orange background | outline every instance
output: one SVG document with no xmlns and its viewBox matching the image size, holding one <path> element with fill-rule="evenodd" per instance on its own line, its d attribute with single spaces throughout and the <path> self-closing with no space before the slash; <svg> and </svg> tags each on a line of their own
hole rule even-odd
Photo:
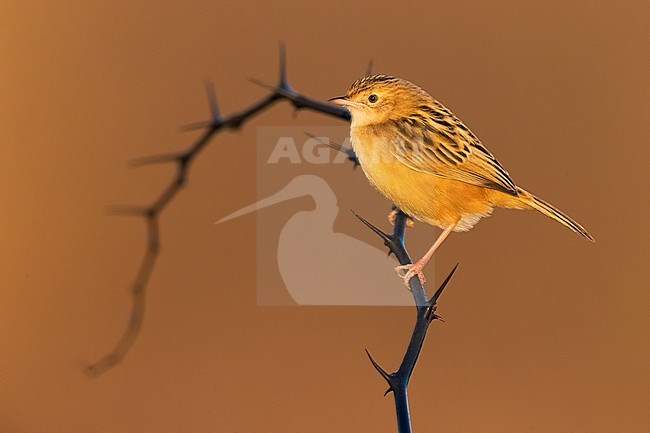
<svg viewBox="0 0 650 433">
<path fill-rule="evenodd" d="M 650 337 L 648 276 L 649 36 L 648 2 L 519 2 L 335 3 L 251 2 L 27 2 L 3 2 L 0 8 L 0 182 L 2 186 L 0 296 L 0 432 L 394 432 L 393 398 L 381 398 L 385 385 L 365 358 L 364 346 L 388 369 L 396 368 L 411 331 L 415 312 L 408 308 L 257 307 L 254 276 L 255 216 L 250 215 L 220 229 L 215 220 L 255 200 L 255 126 L 339 125 L 337 120 L 304 111 L 294 118 L 288 104 L 280 104 L 256 118 L 240 132 L 221 133 L 193 166 L 189 185 L 161 217 L 163 249 L 150 285 L 147 315 L 142 334 L 123 364 L 94 381 L 81 374 L 81 366 L 102 356 L 119 337 L 128 316 L 129 287 L 145 248 L 143 220 L 105 216 L 108 204 L 149 204 L 174 173 L 171 165 L 128 170 L 125 163 L 135 157 L 187 148 L 196 134 L 179 134 L 178 125 L 208 118 L 201 80 L 214 77 L 223 111 L 236 112 L 265 94 L 246 77 L 274 82 L 279 39 L 288 45 L 290 82 L 305 94 L 321 99 L 342 94 L 374 58 L 376 71 L 403 76 L 421 85 L 462 117 L 521 185 L 557 205 L 585 225 L 598 241 L 594 245 L 535 214 L 501 210 L 467 234 L 452 235 L 436 259 L 440 270 L 462 263 L 438 310 L 448 321 L 433 325 L 409 389 L 415 431 L 478 432 L 650 432 Z M 361 174 L 345 167 L 341 172 L 357 193 L 341 198 L 337 228 L 376 241 L 346 210 L 352 208 L 382 223 L 388 205 L 366 185 Z M 408 236 L 411 253 L 421 255 L 438 231 L 420 224 Z M 278 217 L 311 206 L 306 198 L 266 211 Z"/>
</svg>

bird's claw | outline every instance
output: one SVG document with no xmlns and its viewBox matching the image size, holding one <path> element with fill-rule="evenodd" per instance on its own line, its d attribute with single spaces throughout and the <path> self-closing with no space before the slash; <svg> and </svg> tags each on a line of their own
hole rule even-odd
<svg viewBox="0 0 650 433">
<path fill-rule="evenodd" d="M 399 211 L 396 208 L 389 213 L 387 217 L 391 225 L 394 226 L 395 224 L 395 218 Z M 414 219 L 409 216 L 407 216 L 406 221 L 406 228 L 410 228 L 414 227 Z"/>
<path fill-rule="evenodd" d="M 410 289 L 409 282 L 411 278 L 417 275 L 420 282 L 423 286 L 426 282 L 426 279 L 422 270 L 424 265 L 418 261 L 414 264 L 409 264 L 396 267 L 395 269 L 398 275 L 403 278 L 405 286 Z"/>
</svg>

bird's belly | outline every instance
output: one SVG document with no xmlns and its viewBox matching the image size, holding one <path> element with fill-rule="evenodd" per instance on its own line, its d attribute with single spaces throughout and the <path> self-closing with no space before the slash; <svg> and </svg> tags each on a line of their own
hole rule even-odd
<svg viewBox="0 0 650 433">
<path fill-rule="evenodd" d="M 481 217 L 490 215 L 492 208 L 486 189 L 466 183 L 415 171 L 395 160 L 391 162 L 375 164 L 369 167 L 364 167 L 363 160 L 361 165 L 370 183 L 385 197 L 409 215 L 421 221 L 443 228 L 453 224 L 457 224 L 455 231 L 465 231 L 470 229 Z"/>
</svg>

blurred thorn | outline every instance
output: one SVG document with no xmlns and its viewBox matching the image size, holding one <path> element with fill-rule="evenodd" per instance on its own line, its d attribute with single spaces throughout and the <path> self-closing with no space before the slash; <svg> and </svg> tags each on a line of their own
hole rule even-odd
<svg viewBox="0 0 650 433">
<path fill-rule="evenodd" d="M 201 122 L 196 122 L 180 126 L 179 128 L 181 132 L 190 132 L 196 130 L 208 128 L 214 128 L 217 123 L 218 125 L 218 122 L 212 121 L 199 121 Z"/>
<path fill-rule="evenodd" d="M 106 211 L 108 215 L 117 216 L 148 216 L 151 212 L 150 208 L 139 206 L 131 206 L 125 205 L 123 206 L 117 205 L 108 207 Z"/>
<path fill-rule="evenodd" d="M 210 79 L 205 79 L 204 84 L 208 99 L 211 116 L 213 122 L 217 120 L 221 119 L 220 111 L 219 109 L 214 82 Z"/>
<path fill-rule="evenodd" d="M 162 163 L 170 162 L 174 162 L 178 161 L 182 159 L 182 154 L 161 154 L 159 155 L 154 155 L 137 158 L 129 162 L 129 167 L 137 167 L 147 165 Z"/>
<path fill-rule="evenodd" d="M 249 77 L 248 80 L 253 83 L 274 93 L 282 96 L 287 98 L 291 100 L 295 98 L 295 95 L 289 92 L 288 89 L 275 87 L 265 83 L 253 77 Z"/>
<path fill-rule="evenodd" d="M 372 74 L 373 66 L 374 66 L 373 61 L 374 60 L 370 59 L 367 68 L 366 75 L 368 76 Z"/>
<path fill-rule="evenodd" d="M 286 57 L 286 49 L 284 41 L 279 41 L 279 77 L 278 88 L 285 90 L 288 90 L 289 88 L 287 80 L 287 70 L 286 65 L 287 62 Z"/>
<path fill-rule="evenodd" d="M 348 159 L 353 163 L 353 168 L 355 168 L 360 164 L 353 149 L 351 148 L 344 147 L 340 144 L 333 142 L 330 140 L 326 140 L 320 137 L 315 136 L 307 132 L 305 132 L 306 135 L 322 144 L 327 146 L 339 152 L 346 154 Z"/>
</svg>

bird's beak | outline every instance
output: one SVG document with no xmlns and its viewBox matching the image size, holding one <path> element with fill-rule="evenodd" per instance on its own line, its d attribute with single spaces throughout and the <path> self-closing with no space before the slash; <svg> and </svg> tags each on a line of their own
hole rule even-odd
<svg viewBox="0 0 650 433">
<path fill-rule="evenodd" d="M 337 105 L 346 106 L 348 105 L 350 101 L 349 101 L 347 96 L 339 96 L 328 99 L 327 102 Z"/>
<path fill-rule="evenodd" d="M 327 99 L 329 103 L 346 107 L 357 107 L 360 105 L 358 102 L 351 100 L 346 96 L 339 96 L 333 98 Z"/>
</svg>

